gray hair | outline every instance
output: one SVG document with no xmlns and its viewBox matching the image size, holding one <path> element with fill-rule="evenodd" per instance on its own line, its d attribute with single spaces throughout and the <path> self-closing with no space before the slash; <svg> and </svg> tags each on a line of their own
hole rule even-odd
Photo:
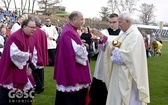
<svg viewBox="0 0 168 105">
<path fill-rule="evenodd" d="M 133 22 L 133 18 L 131 13 L 126 12 L 122 12 L 120 15 L 120 18 L 121 16 L 123 20 L 128 20 L 132 23 Z"/>
<path fill-rule="evenodd" d="M 33 19 L 35 22 L 37 27 L 40 27 L 41 25 L 41 19 L 37 17 L 34 17 Z"/>
</svg>

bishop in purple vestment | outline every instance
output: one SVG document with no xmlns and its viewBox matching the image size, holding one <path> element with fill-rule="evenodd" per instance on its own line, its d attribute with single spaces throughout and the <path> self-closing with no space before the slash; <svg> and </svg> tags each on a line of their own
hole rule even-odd
<svg viewBox="0 0 168 105">
<path fill-rule="evenodd" d="M 22 105 L 22 103 L 25 105 L 30 105 L 32 102 L 33 95 L 28 94 L 28 97 L 24 98 L 26 94 L 23 93 L 29 93 L 34 88 L 35 84 L 31 71 L 36 66 L 37 60 L 37 51 L 35 47 L 35 42 L 31 36 L 32 36 L 34 31 L 35 31 L 36 27 L 34 20 L 30 19 L 27 19 L 23 21 L 22 28 L 15 32 L 8 38 L 4 48 L 4 50 L 0 60 L 0 105 L 20 104 Z M 20 96 L 19 96 L 15 93 L 19 93 L 22 95 Z M 17 101 L 19 100 L 24 100 L 21 102 Z M 11 96 L 11 93 L 15 95 Z"/>
<path fill-rule="evenodd" d="M 57 50 L 55 61 L 54 70 L 54 79 L 55 79 L 57 83 L 57 87 L 56 100 L 55 105 L 84 105 L 85 103 L 85 98 L 87 93 L 87 89 L 91 83 L 90 70 L 87 56 L 88 54 L 85 45 L 83 44 L 77 31 L 77 29 L 81 27 L 83 24 L 84 19 L 82 13 L 77 11 L 75 11 L 71 13 L 69 17 L 70 22 L 67 23 L 63 28 L 62 32 L 58 41 Z"/>
<path fill-rule="evenodd" d="M 41 26 L 41 19 L 37 18 L 39 17 L 34 17 L 35 22 L 37 27 L 34 33 L 33 37 L 35 40 L 35 45 L 37 49 L 37 57 L 38 55 L 36 70 L 33 70 L 33 76 L 36 84 L 35 91 L 38 95 L 39 94 L 44 91 L 44 66 L 48 65 L 49 64 L 48 57 L 47 41 L 47 36 L 44 31 L 40 28 Z"/>
</svg>

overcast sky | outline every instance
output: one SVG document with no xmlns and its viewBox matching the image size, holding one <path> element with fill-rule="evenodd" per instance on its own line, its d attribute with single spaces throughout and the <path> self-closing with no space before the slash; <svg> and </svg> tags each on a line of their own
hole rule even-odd
<svg viewBox="0 0 168 105">
<path fill-rule="evenodd" d="M 109 0 L 63 0 L 63 3 L 62 1 L 61 5 L 66 7 L 66 11 L 71 12 L 74 10 L 78 10 L 82 12 L 84 15 L 84 16 L 88 18 L 89 17 L 99 17 L 99 12 L 101 11 L 101 7 L 106 6 L 107 6 L 107 1 Z M 138 4 L 137 4 L 137 8 L 139 8 L 139 6 L 138 5 L 142 4 L 143 3 L 152 4 L 156 7 L 155 16 L 156 14 L 155 20 L 158 21 L 164 21 L 168 22 L 168 15 L 167 11 L 168 7 L 168 0 L 139 0 Z"/>
<path fill-rule="evenodd" d="M 106 8 L 107 6 L 107 1 L 109 0 L 63 0 L 63 3 L 62 1 L 61 5 L 66 7 L 66 11 L 69 12 L 71 12 L 75 10 L 81 11 L 84 15 L 84 17 L 89 18 L 98 17 L 100 16 L 99 12 L 101 11 L 101 7 L 105 6 Z M 168 0 L 139 0 L 137 6 L 137 8 L 139 8 L 138 4 L 139 5 L 143 3 L 152 4 L 156 7 L 155 16 L 156 16 L 155 19 L 157 21 L 164 21 L 168 23 L 168 15 L 167 11 L 168 7 Z M 20 5 L 20 0 L 16 0 L 18 1 L 17 5 Z M 10 8 L 11 7 L 15 8 L 14 7 L 14 4 L 13 7 L 11 2 Z M 35 9 L 36 8 L 38 7 L 36 3 Z M 0 6 L 2 6 L 1 4 L 0 2 Z"/>
</svg>

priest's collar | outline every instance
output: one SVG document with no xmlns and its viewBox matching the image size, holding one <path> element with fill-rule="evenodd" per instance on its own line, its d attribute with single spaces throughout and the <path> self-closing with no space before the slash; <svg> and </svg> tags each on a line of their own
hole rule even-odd
<svg viewBox="0 0 168 105">
<path fill-rule="evenodd" d="M 46 23 L 46 27 L 51 27 L 51 25 L 47 25 Z"/>
<path fill-rule="evenodd" d="M 111 29 L 114 31 L 117 31 L 118 29 L 119 28 L 115 29 Z"/>
<path fill-rule="evenodd" d="M 22 25 L 18 22 L 17 23 L 18 25 Z"/>
<path fill-rule="evenodd" d="M 114 29 L 110 28 L 107 29 L 111 31 L 116 31 L 120 29 L 118 28 Z"/>
<path fill-rule="evenodd" d="M 127 35 L 131 33 L 134 29 L 133 25 L 131 25 L 127 30 L 122 33 L 126 35 Z"/>
<path fill-rule="evenodd" d="M 72 27 L 73 29 L 77 31 L 78 28 L 77 28 L 71 24 L 69 23 Z"/>
</svg>

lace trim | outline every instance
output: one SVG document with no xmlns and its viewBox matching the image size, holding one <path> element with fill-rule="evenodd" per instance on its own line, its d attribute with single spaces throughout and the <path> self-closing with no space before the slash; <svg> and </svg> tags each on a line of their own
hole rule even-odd
<svg viewBox="0 0 168 105">
<path fill-rule="evenodd" d="M 80 45 L 76 43 L 73 39 L 71 39 L 74 51 L 75 51 L 76 57 L 76 62 L 82 65 L 86 66 L 87 65 L 86 61 L 88 60 L 88 56 L 87 58 L 88 53 L 85 46 L 84 45 Z"/>
<path fill-rule="evenodd" d="M 118 51 L 119 48 L 115 47 L 115 48 L 112 52 L 112 56 L 110 57 L 111 61 L 115 63 L 120 65 L 124 64 L 123 60 L 122 60 L 120 55 Z"/>
<path fill-rule="evenodd" d="M 32 60 L 31 61 L 34 65 L 36 68 L 37 60 L 37 51 L 35 47 L 34 47 Z"/>
<path fill-rule="evenodd" d="M 104 44 L 98 44 L 98 47 L 103 51 L 105 51 L 106 47 L 106 43 L 102 43 Z"/>
<path fill-rule="evenodd" d="M 79 91 L 81 89 L 89 87 L 90 84 L 76 84 L 76 86 L 68 86 L 66 87 L 62 85 L 57 85 L 57 90 L 63 92 L 70 92 Z"/>
<path fill-rule="evenodd" d="M 5 85 L 0 84 L 0 86 L 1 86 L 10 90 L 19 90 L 16 88 L 14 88 L 13 83 L 9 84 L 3 84 Z M 25 90 L 29 90 L 33 88 L 33 85 L 31 83 L 29 79 L 28 80 L 28 81 L 25 85 L 23 89 L 25 92 Z"/>
<path fill-rule="evenodd" d="M 13 43 L 12 44 L 10 49 L 11 51 L 10 52 L 10 56 L 12 61 L 19 69 L 23 69 L 23 68 L 27 63 L 27 62 L 29 59 L 29 54 L 30 56 L 29 52 L 24 52 L 19 50 L 17 46 Z M 31 61 L 34 65 L 35 67 L 37 63 L 37 51 L 35 47 L 34 47 L 32 59 Z"/>
<path fill-rule="evenodd" d="M 10 55 L 12 62 L 20 69 L 24 69 L 22 68 L 26 65 L 29 58 L 29 53 L 27 52 L 20 51 L 17 46 L 13 43 L 12 44 L 10 48 Z"/>
<path fill-rule="evenodd" d="M 100 39 L 100 42 L 98 43 L 98 47 L 103 51 L 105 51 L 106 48 L 107 41 L 103 41 L 104 36 L 102 39 Z M 100 42 L 101 42 L 101 43 Z"/>
</svg>

